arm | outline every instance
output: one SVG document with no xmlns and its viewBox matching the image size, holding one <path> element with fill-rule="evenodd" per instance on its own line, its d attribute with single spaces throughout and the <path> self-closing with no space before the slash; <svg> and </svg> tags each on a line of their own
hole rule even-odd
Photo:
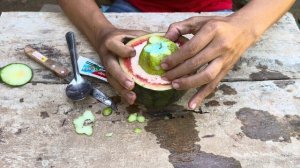
<svg viewBox="0 0 300 168">
<path fill-rule="evenodd" d="M 85 34 L 93 46 L 96 47 L 96 36 L 100 32 L 98 31 L 102 31 L 106 29 L 111 29 L 115 27 L 108 21 L 100 10 L 95 1 L 93 0 L 58 0 L 59 5 L 61 6 L 65 13 L 68 17 L 79 30 Z"/>
<path fill-rule="evenodd" d="M 113 26 L 105 17 L 97 5 L 94 0 L 58 0 L 60 5 L 68 17 L 81 32 L 86 35 L 88 39 L 100 56 L 101 62 L 105 66 L 109 83 L 113 86 L 117 93 L 121 95 L 129 104 L 133 104 L 135 100 L 136 96 L 132 90 L 134 87 L 134 82 L 124 74 L 119 65 L 117 57 L 126 57 L 135 55 L 135 50 L 132 48 L 124 45 L 122 41 L 126 38 L 133 38 L 141 35 L 145 33 L 141 31 L 119 29 Z"/>
<path fill-rule="evenodd" d="M 251 27 L 253 32 L 255 36 L 261 36 L 268 28 L 282 17 L 291 7 L 294 4 L 295 0 L 273 0 L 272 2 L 265 0 L 251 0 L 246 6 L 241 9 L 230 16 L 229 16 L 233 21 L 235 20 L 239 22 L 247 23 Z"/>
<path fill-rule="evenodd" d="M 161 65 L 163 69 L 168 70 L 164 77 L 172 82 L 173 89 L 183 90 L 201 86 L 200 90 L 189 100 L 189 108 L 194 109 L 200 105 L 203 100 L 215 89 L 218 84 L 239 59 L 242 54 L 254 43 L 258 40 L 260 36 L 290 8 L 295 1 L 296 0 L 273 0 L 270 5 L 270 1 L 264 0 L 253 0 L 246 5 L 246 6 L 235 13 L 225 17 L 217 16 L 203 17 L 199 16 L 188 19 L 181 22 L 173 23 L 169 28 L 167 32 L 166 37 L 172 40 L 176 40 L 181 35 L 190 33 L 194 34 L 193 38 L 188 42 L 179 50 L 171 56 L 164 60 Z M 195 73 L 200 67 L 203 67 L 200 72 Z"/>
</svg>

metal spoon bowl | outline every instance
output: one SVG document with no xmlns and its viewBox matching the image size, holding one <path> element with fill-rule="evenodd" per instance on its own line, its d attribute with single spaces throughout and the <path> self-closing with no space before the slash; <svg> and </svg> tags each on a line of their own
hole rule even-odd
<svg viewBox="0 0 300 168">
<path fill-rule="evenodd" d="M 83 99 L 90 94 L 92 90 L 92 86 L 90 82 L 82 78 L 80 75 L 77 62 L 78 59 L 76 47 L 76 43 L 75 36 L 73 32 L 69 32 L 66 34 L 66 38 L 71 58 L 74 79 L 70 82 L 66 88 L 66 95 L 71 99 L 75 101 L 78 101 Z"/>
</svg>

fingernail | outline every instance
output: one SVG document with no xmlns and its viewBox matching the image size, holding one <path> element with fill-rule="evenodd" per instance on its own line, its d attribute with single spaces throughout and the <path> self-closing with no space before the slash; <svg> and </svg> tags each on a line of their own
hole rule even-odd
<svg viewBox="0 0 300 168">
<path fill-rule="evenodd" d="M 127 80 L 125 83 L 126 88 L 128 89 L 132 89 L 134 83 L 131 81 Z"/>
<path fill-rule="evenodd" d="M 161 79 L 167 81 L 169 80 L 164 76 L 163 75 Z"/>
<path fill-rule="evenodd" d="M 166 63 L 162 63 L 161 66 L 163 69 L 167 69 L 168 67 L 168 65 Z"/>
<path fill-rule="evenodd" d="M 134 50 L 132 51 L 130 56 L 132 57 L 136 56 L 136 51 Z"/>
<path fill-rule="evenodd" d="M 196 108 L 196 104 L 194 103 L 190 105 L 190 108 L 194 110 Z"/>
<path fill-rule="evenodd" d="M 173 81 L 172 85 L 174 89 L 178 89 L 179 88 L 179 84 L 174 82 Z"/>
</svg>

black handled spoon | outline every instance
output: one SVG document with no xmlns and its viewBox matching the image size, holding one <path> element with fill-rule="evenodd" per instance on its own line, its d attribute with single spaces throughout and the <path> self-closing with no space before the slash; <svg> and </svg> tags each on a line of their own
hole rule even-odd
<svg viewBox="0 0 300 168">
<path fill-rule="evenodd" d="M 90 94 L 93 88 L 90 82 L 82 78 L 80 75 L 77 62 L 78 56 L 77 57 L 76 43 L 75 36 L 73 32 L 68 32 L 66 35 L 66 39 L 71 58 L 74 79 L 69 83 L 66 89 L 66 95 L 71 99 L 75 101 L 78 101 L 83 99 Z"/>
</svg>

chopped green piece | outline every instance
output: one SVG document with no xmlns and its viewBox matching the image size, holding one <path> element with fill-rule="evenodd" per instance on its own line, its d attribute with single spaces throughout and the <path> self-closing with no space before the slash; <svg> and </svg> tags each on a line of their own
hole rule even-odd
<svg viewBox="0 0 300 168">
<path fill-rule="evenodd" d="M 134 113 L 129 115 L 127 120 L 129 121 L 127 122 L 131 122 L 129 123 L 136 121 L 137 119 L 137 113 Z"/>
<path fill-rule="evenodd" d="M 113 133 L 106 133 L 105 136 L 108 137 L 112 137 Z"/>
<path fill-rule="evenodd" d="M 142 131 L 142 129 L 140 128 L 135 128 L 134 131 L 135 133 L 140 134 Z"/>
<path fill-rule="evenodd" d="M 74 123 L 76 133 L 81 134 L 85 134 L 89 136 L 91 136 L 93 132 L 93 126 L 95 119 L 95 117 L 91 111 L 85 111 L 84 114 L 73 120 L 73 125 Z"/>
<path fill-rule="evenodd" d="M 141 123 L 145 122 L 145 117 L 141 115 L 138 115 L 137 117 L 137 121 Z"/>
<path fill-rule="evenodd" d="M 102 114 L 104 116 L 108 116 L 112 114 L 112 108 L 111 107 L 107 107 L 103 109 Z"/>
</svg>

